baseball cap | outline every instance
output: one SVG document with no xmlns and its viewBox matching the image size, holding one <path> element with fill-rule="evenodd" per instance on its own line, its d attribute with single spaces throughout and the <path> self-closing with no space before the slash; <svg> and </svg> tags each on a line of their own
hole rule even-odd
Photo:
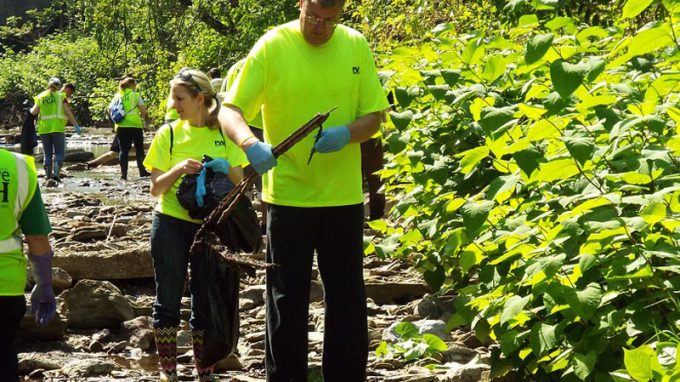
<svg viewBox="0 0 680 382">
<path fill-rule="evenodd" d="M 54 85 L 58 86 L 61 86 L 61 81 L 60 79 L 56 77 L 51 77 L 48 82 L 48 86 Z"/>
</svg>

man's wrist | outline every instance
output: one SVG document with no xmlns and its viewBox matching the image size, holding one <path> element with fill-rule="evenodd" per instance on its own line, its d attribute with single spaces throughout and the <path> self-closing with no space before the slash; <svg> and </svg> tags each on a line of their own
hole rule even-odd
<svg viewBox="0 0 680 382">
<path fill-rule="evenodd" d="M 243 139 L 242 139 L 239 145 L 240 148 L 245 151 L 252 146 L 259 142 L 259 139 L 253 135 L 251 135 L 247 137 Z"/>
</svg>

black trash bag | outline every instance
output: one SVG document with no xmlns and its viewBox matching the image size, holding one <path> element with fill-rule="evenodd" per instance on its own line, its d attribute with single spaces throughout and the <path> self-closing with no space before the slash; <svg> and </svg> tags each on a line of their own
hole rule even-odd
<svg viewBox="0 0 680 382">
<path fill-rule="evenodd" d="M 227 356 L 235 354 L 239 337 L 239 297 L 240 273 L 238 269 L 231 266 L 222 258 L 220 254 L 213 251 L 201 255 L 206 256 L 205 275 L 192 275 L 192 277 L 203 277 L 207 282 L 207 307 L 202 350 L 201 367 L 209 367 Z"/>
<path fill-rule="evenodd" d="M 20 143 L 20 152 L 25 155 L 34 155 L 34 148 L 38 145 L 37 134 L 35 128 L 35 117 L 30 111 L 33 105 L 29 101 L 25 101 L 22 108 L 25 113 L 25 117 L 22 128 L 21 132 Z"/>
<path fill-rule="evenodd" d="M 190 217 L 194 219 L 202 219 L 206 217 L 231 190 L 234 186 L 225 174 L 213 171 L 212 169 L 207 169 L 205 183 L 206 193 L 204 196 L 204 207 L 199 207 L 195 198 L 196 184 L 199 173 L 185 175 L 176 192 L 176 195 L 180 203 L 188 212 Z M 202 161 L 203 165 L 213 159 L 205 154 Z"/>
<path fill-rule="evenodd" d="M 259 221 L 250 201 L 246 197 L 241 197 L 235 208 L 226 219 L 220 219 L 215 232 L 222 244 L 234 253 L 245 252 L 251 253 L 259 251 L 262 243 Z M 207 168 L 205 186 L 204 207 L 199 207 L 195 198 L 196 184 L 198 174 L 189 174 L 185 175 L 176 192 L 176 196 L 183 208 L 187 209 L 189 216 L 195 219 L 204 219 L 235 186 L 225 174 Z M 203 164 L 213 159 L 208 156 L 204 155 Z"/>
</svg>

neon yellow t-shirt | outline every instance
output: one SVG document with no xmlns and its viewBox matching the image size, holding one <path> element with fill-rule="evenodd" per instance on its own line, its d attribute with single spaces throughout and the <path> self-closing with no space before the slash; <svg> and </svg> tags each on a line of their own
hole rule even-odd
<svg viewBox="0 0 680 382">
<path fill-rule="evenodd" d="M 232 167 L 243 166 L 248 163 L 243 151 L 229 139 L 225 139 L 221 134 L 219 129 L 210 129 L 206 127 L 194 127 L 184 120 L 179 120 L 171 124 L 163 125 L 156 133 L 144 162 L 144 166 L 150 171 L 154 168 L 166 172 L 179 163 L 186 159 L 190 158 L 201 161 L 204 154 L 214 158 L 221 157 L 227 159 Z M 179 219 L 201 224 L 201 220 L 193 219 L 189 216 L 188 211 L 181 206 L 176 196 L 176 191 L 182 180 L 181 176 L 167 192 L 161 195 L 155 209 L 159 212 Z M 170 129 L 172 125 L 173 131 L 172 155 L 170 151 Z"/>
<path fill-rule="evenodd" d="M 336 107 L 323 127 L 346 125 L 365 115 L 386 109 L 388 105 L 378 77 L 373 57 L 367 42 L 359 32 L 341 25 L 336 28 L 330 40 L 322 46 L 313 46 L 306 42 L 300 30 L 299 21 L 296 20 L 272 29 L 255 44 L 233 86 L 229 89 L 224 103 L 238 107 L 243 111 L 246 120 L 252 120 L 261 109 L 265 140 L 274 146 L 281 142 L 315 115 Z M 363 203 L 361 171 L 360 144 L 351 143 L 335 153 L 315 154 L 308 167 L 307 163 L 316 133 L 314 132 L 277 159 L 279 164 L 263 176 L 263 200 L 272 204 L 302 207 L 341 206 Z"/>
<path fill-rule="evenodd" d="M 222 92 L 225 93 L 231 88 L 235 81 L 243 66 L 245 59 L 241 59 L 230 67 L 223 83 L 223 87 Z M 260 111 L 252 120 L 247 121 L 248 125 L 259 129 L 263 128 L 262 116 Z"/>
</svg>

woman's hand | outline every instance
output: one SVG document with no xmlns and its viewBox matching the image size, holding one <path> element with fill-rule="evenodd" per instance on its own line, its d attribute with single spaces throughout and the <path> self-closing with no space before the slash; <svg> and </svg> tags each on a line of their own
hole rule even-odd
<svg viewBox="0 0 680 382">
<path fill-rule="evenodd" d="M 199 161 L 190 158 L 178 163 L 174 168 L 179 172 L 183 174 L 194 174 L 201 171 L 204 165 Z"/>
<path fill-rule="evenodd" d="M 173 166 L 169 171 L 165 172 L 155 168 L 152 169 L 150 179 L 151 183 L 150 190 L 151 195 L 158 197 L 170 190 L 173 184 L 184 174 L 194 174 L 200 172 L 203 167 L 202 163 L 194 159 L 187 159 Z"/>
</svg>

